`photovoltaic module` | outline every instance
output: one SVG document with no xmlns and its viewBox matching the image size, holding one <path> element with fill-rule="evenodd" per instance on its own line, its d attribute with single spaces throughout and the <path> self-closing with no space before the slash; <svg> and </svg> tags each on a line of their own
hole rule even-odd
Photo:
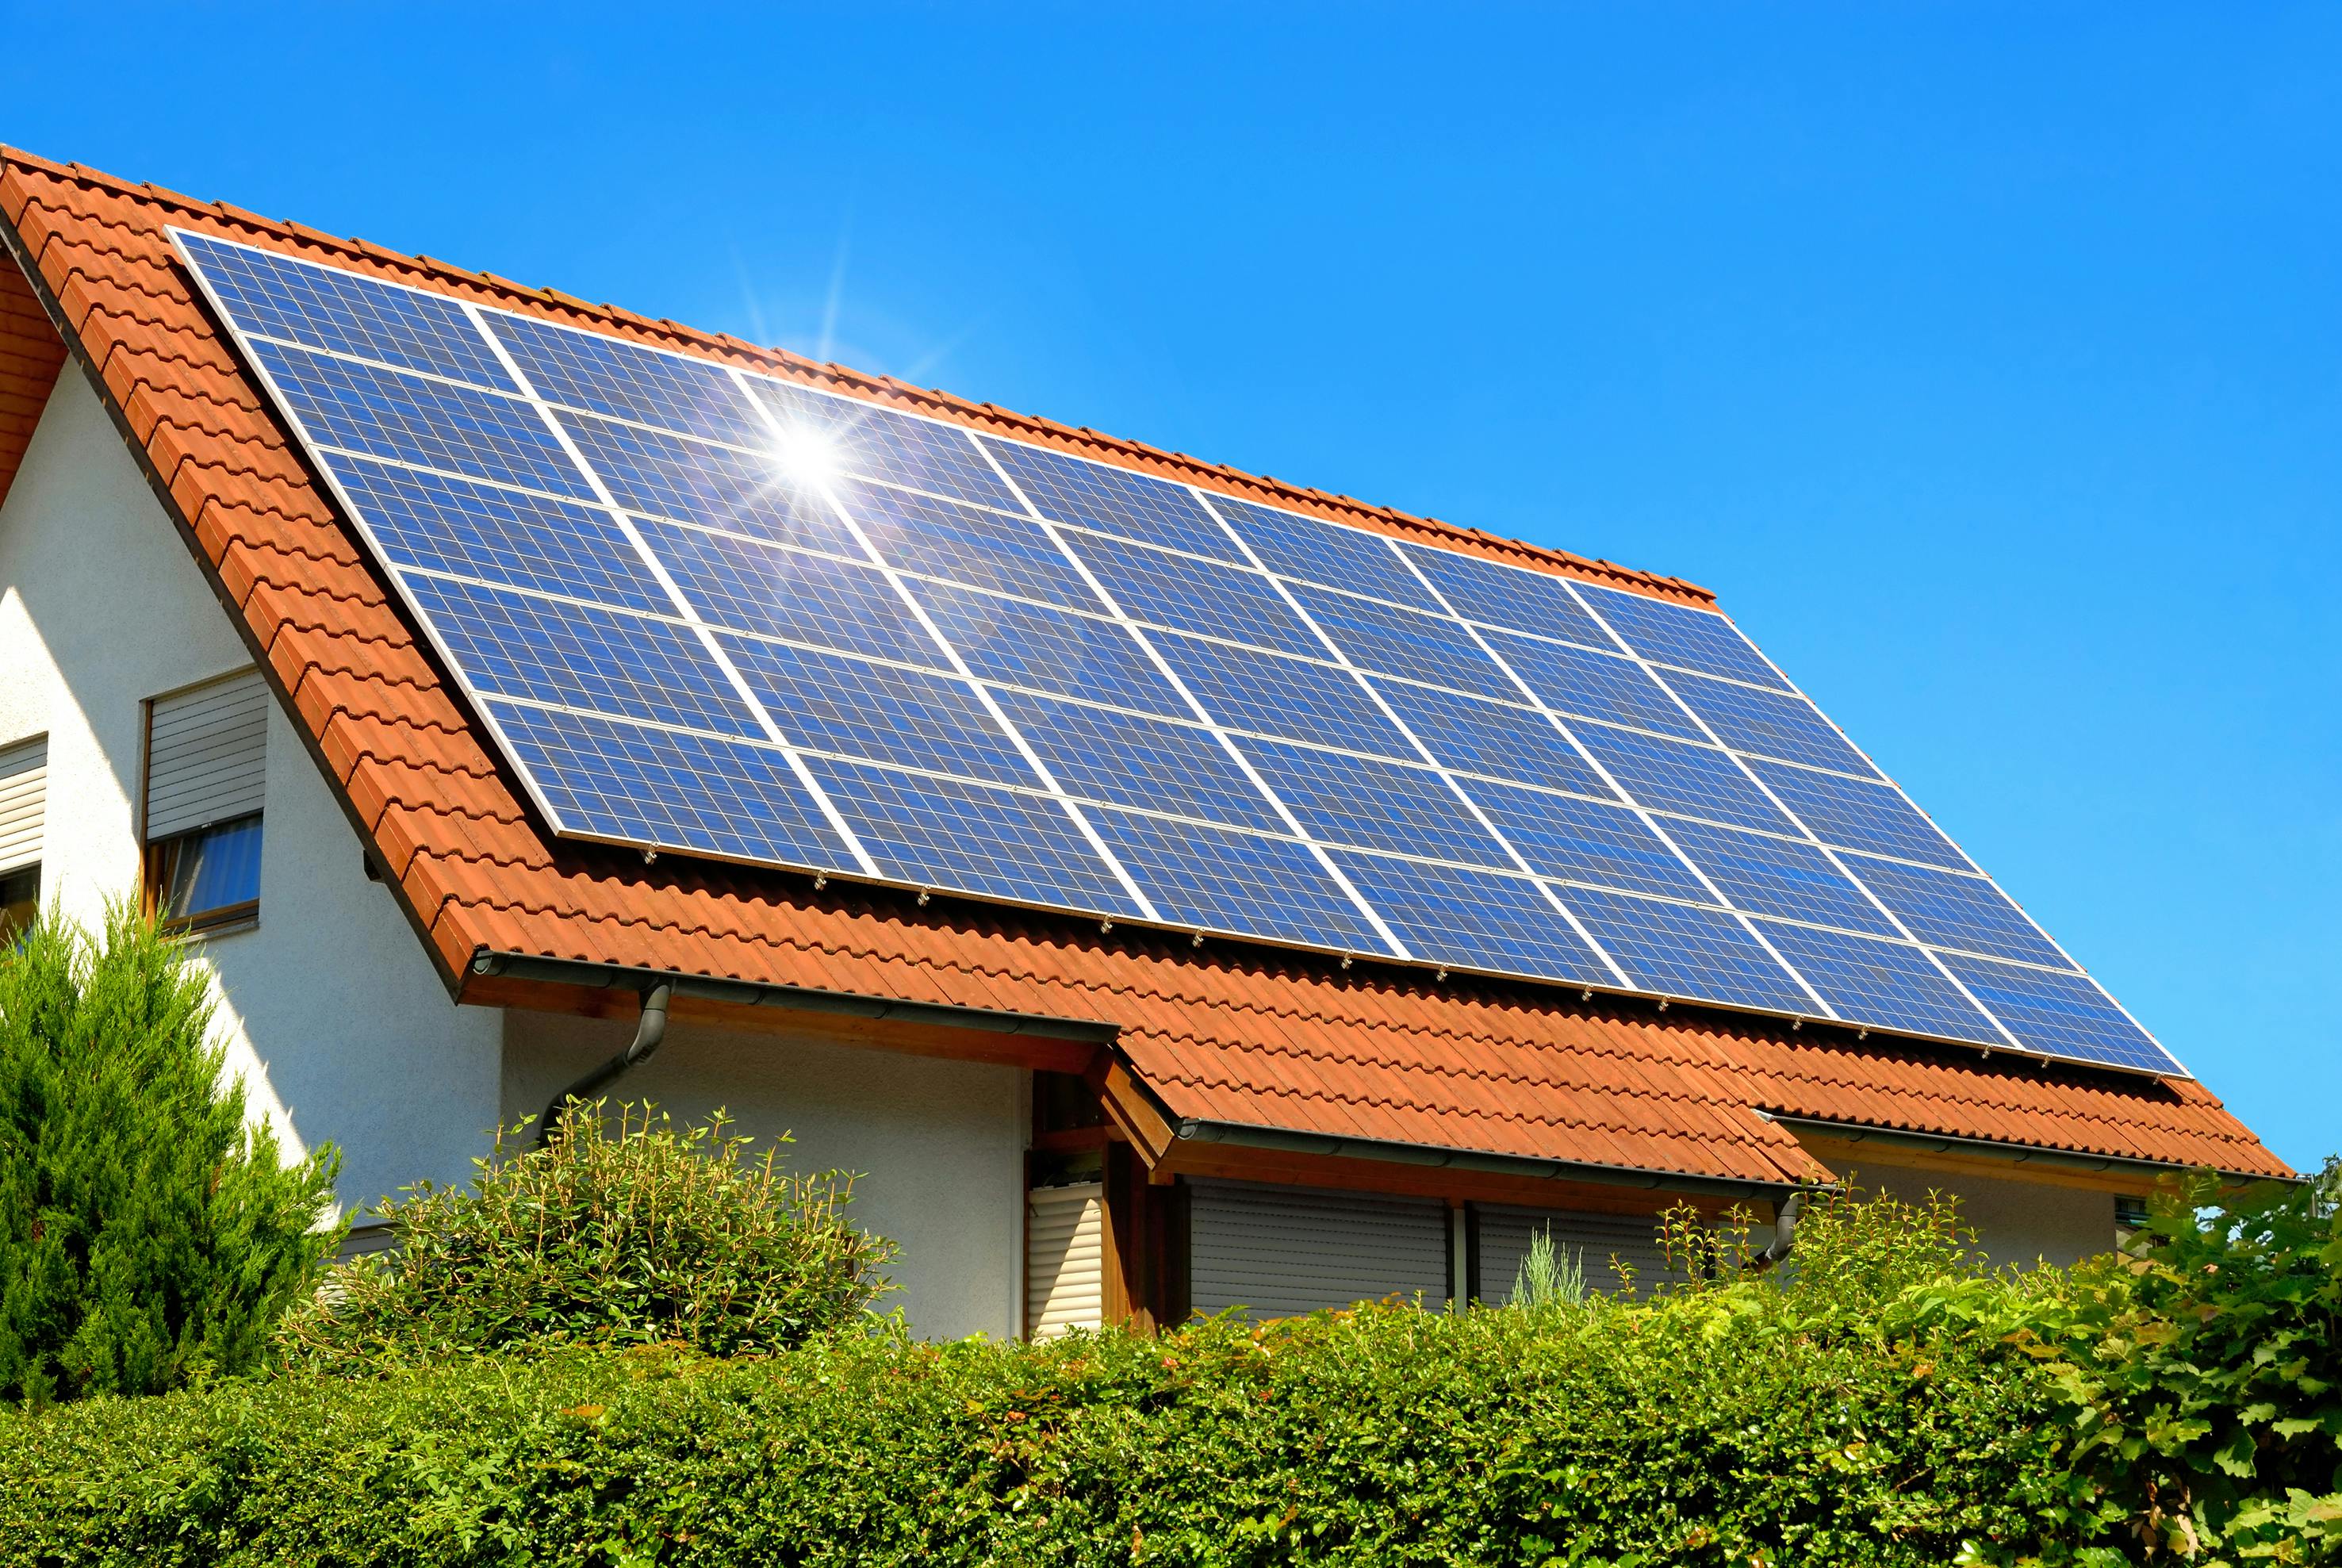
<svg viewBox="0 0 2342 1568">
<path fill-rule="evenodd" d="M 1724 1005 L 2159 1074 L 2181 1068 L 1719 613 L 1281 510 L 806 385 L 184 230 L 173 239 L 245 357 L 556 834 L 1386 959 Z"/>
</svg>

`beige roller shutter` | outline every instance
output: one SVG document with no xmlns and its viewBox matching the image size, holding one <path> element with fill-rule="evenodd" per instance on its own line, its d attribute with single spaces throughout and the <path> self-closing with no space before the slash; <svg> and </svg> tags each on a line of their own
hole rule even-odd
<svg viewBox="0 0 2342 1568">
<path fill-rule="evenodd" d="M 1036 1340 L 1056 1337 L 1073 1328 L 1099 1328 L 1104 1322 L 1103 1224 L 1102 1186 L 1095 1183 L 1033 1190 L 1029 1194 L 1026 1233 L 1026 1320 L 1029 1336 Z"/>
<path fill-rule="evenodd" d="M 44 737 L 0 749 L 0 873 L 11 872 L 40 862 L 44 854 L 46 741 Z"/>
<path fill-rule="evenodd" d="M 264 800 L 267 691 L 256 669 L 153 702 L 148 743 L 145 834 L 153 842 L 260 811 Z"/>
<path fill-rule="evenodd" d="M 1446 1298 L 1449 1252 L 1447 1210 L 1437 1201 L 1198 1179 L 1191 1184 L 1190 1296 L 1195 1312 L 1209 1314 L 1239 1305 L 1259 1317 L 1292 1316 L 1395 1294 L 1437 1304 Z"/>
<path fill-rule="evenodd" d="M 1625 1283 L 1613 1258 L 1633 1268 L 1637 1290 L 1646 1293 L 1654 1283 L 1683 1278 L 1680 1272 L 1668 1271 L 1656 1234 L 1656 1215 L 1622 1215 L 1489 1205 L 1477 1208 L 1480 1251 L 1479 1292 L 1482 1301 L 1500 1304 L 1508 1300 L 1535 1232 L 1549 1229 L 1556 1248 L 1581 1263 L 1590 1291 L 1615 1292 Z"/>
</svg>

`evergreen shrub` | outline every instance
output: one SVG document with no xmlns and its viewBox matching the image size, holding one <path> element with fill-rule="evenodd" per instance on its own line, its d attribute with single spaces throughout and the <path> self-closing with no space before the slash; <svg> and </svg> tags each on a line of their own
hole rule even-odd
<svg viewBox="0 0 2342 1568">
<path fill-rule="evenodd" d="M 327 1224 L 338 1158 L 329 1144 L 288 1165 L 265 1124 L 247 1124 L 242 1082 L 225 1073 L 223 1049 L 207 1042 L 213 1016 L 206 979 L 188 946 L 164 937 L 155 923 L 126 904 L 115 906 L 95 937 L 50 911 L 0 957 L 0 1399 L 35 1404 L 96 1393 L 153 1394 L 206 1376 L 247 1372 L 260 1363 L 270 1328 L 337 1243 Z"/>
</svg>

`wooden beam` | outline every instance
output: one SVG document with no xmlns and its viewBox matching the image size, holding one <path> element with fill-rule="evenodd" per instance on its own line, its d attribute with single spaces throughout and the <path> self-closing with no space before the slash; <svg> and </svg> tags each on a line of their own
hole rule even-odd
<svg viewBox="0 0 2342 1568">
<path fill-rule="evenodd" d="M 1684 1203 L 1711 1219 L 1734 1203 L 1728 1196 L 1488 1173 L 1196 1142 L 1177 1142 L 1158 1163 L 1151 1176 L 1196 1176 L 1626 1215 L 1653 1215 Z M 1755 1198 L 1739 1201 L 1761 1220 L 1770 1220 L 1771 1204 Z"/>
<path fill-rule="evenodd" d="M 1859 1184 L 1865 1167 L 1881 1167 L 2143 1197 L 2165 1185 L 2176 1183 L 2180 1172 L 2117 1164 L 2095 1170 L 2049 1158 L 2028 1161 L 1964 1150 L 1930 1150 L 1884 1140 L 1871 1141 L 1798 1127 L 1792 1129 L 1801 1147 L 1844 1177 L 1849 1174 Z"/>
</svg>

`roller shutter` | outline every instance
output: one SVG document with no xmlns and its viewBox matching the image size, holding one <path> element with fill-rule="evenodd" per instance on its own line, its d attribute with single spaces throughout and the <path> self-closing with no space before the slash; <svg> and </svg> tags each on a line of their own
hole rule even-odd
<svg viewBox="0 0 2342 1568">
<path fill-rule="evenodd" d="M 1026 1322 L 1029 1337 L 1037 1340 L 1057 1336 L 1075 1327 L 1096 1328 L 1103 1325 L 1104 1303 L 1102 1186 L 1096 1182 L 1082 1184 L 1036 1189 L 1029 1193 L 1026 1233 Z"/>
<path fill-rule="evenodd" d="M 1439 1201 L 1216 1181 L 1191 1183 L 1190 1297 L 1195 1311 L 1208 1314 L 1238 1305 L 1263 1318 L 1296 1315 L 1394 1294 L 1440 1303 L 1447 1294 L 1449 1220 Z"/>
<path fill-rule="evenodd" d="M 258 671 L 252 671 L 156 701 L 151 705 L 145 834 L 151 843 L 260 811 L 264 801 L 267 693 Z"/>
<path fill-rule="evenodd" d="M 1481 1300 L 1499 1304 L 1508 1299 L 1534 1233 L 1549 1228 L 1556 1248 L 1580 1261 L 1590 1290 L 1615 1291 L 1625 1283 L 1614 1267 L 1613 1257 L 1633 1267 L 1638 1291 L 1682 1274 L 1669 1272 L 1656 1237 L 1656 1215 L 1625 1215 L 1484 1205 L 1477 1208 L 1480 1260 L 1479 1292 Z"/>
<path fill-rule="evenodd" d="M 44 855 L 46 744 L 45 737 L 0 749 L 0 874 L 39 863 Z"/>
</svg>

